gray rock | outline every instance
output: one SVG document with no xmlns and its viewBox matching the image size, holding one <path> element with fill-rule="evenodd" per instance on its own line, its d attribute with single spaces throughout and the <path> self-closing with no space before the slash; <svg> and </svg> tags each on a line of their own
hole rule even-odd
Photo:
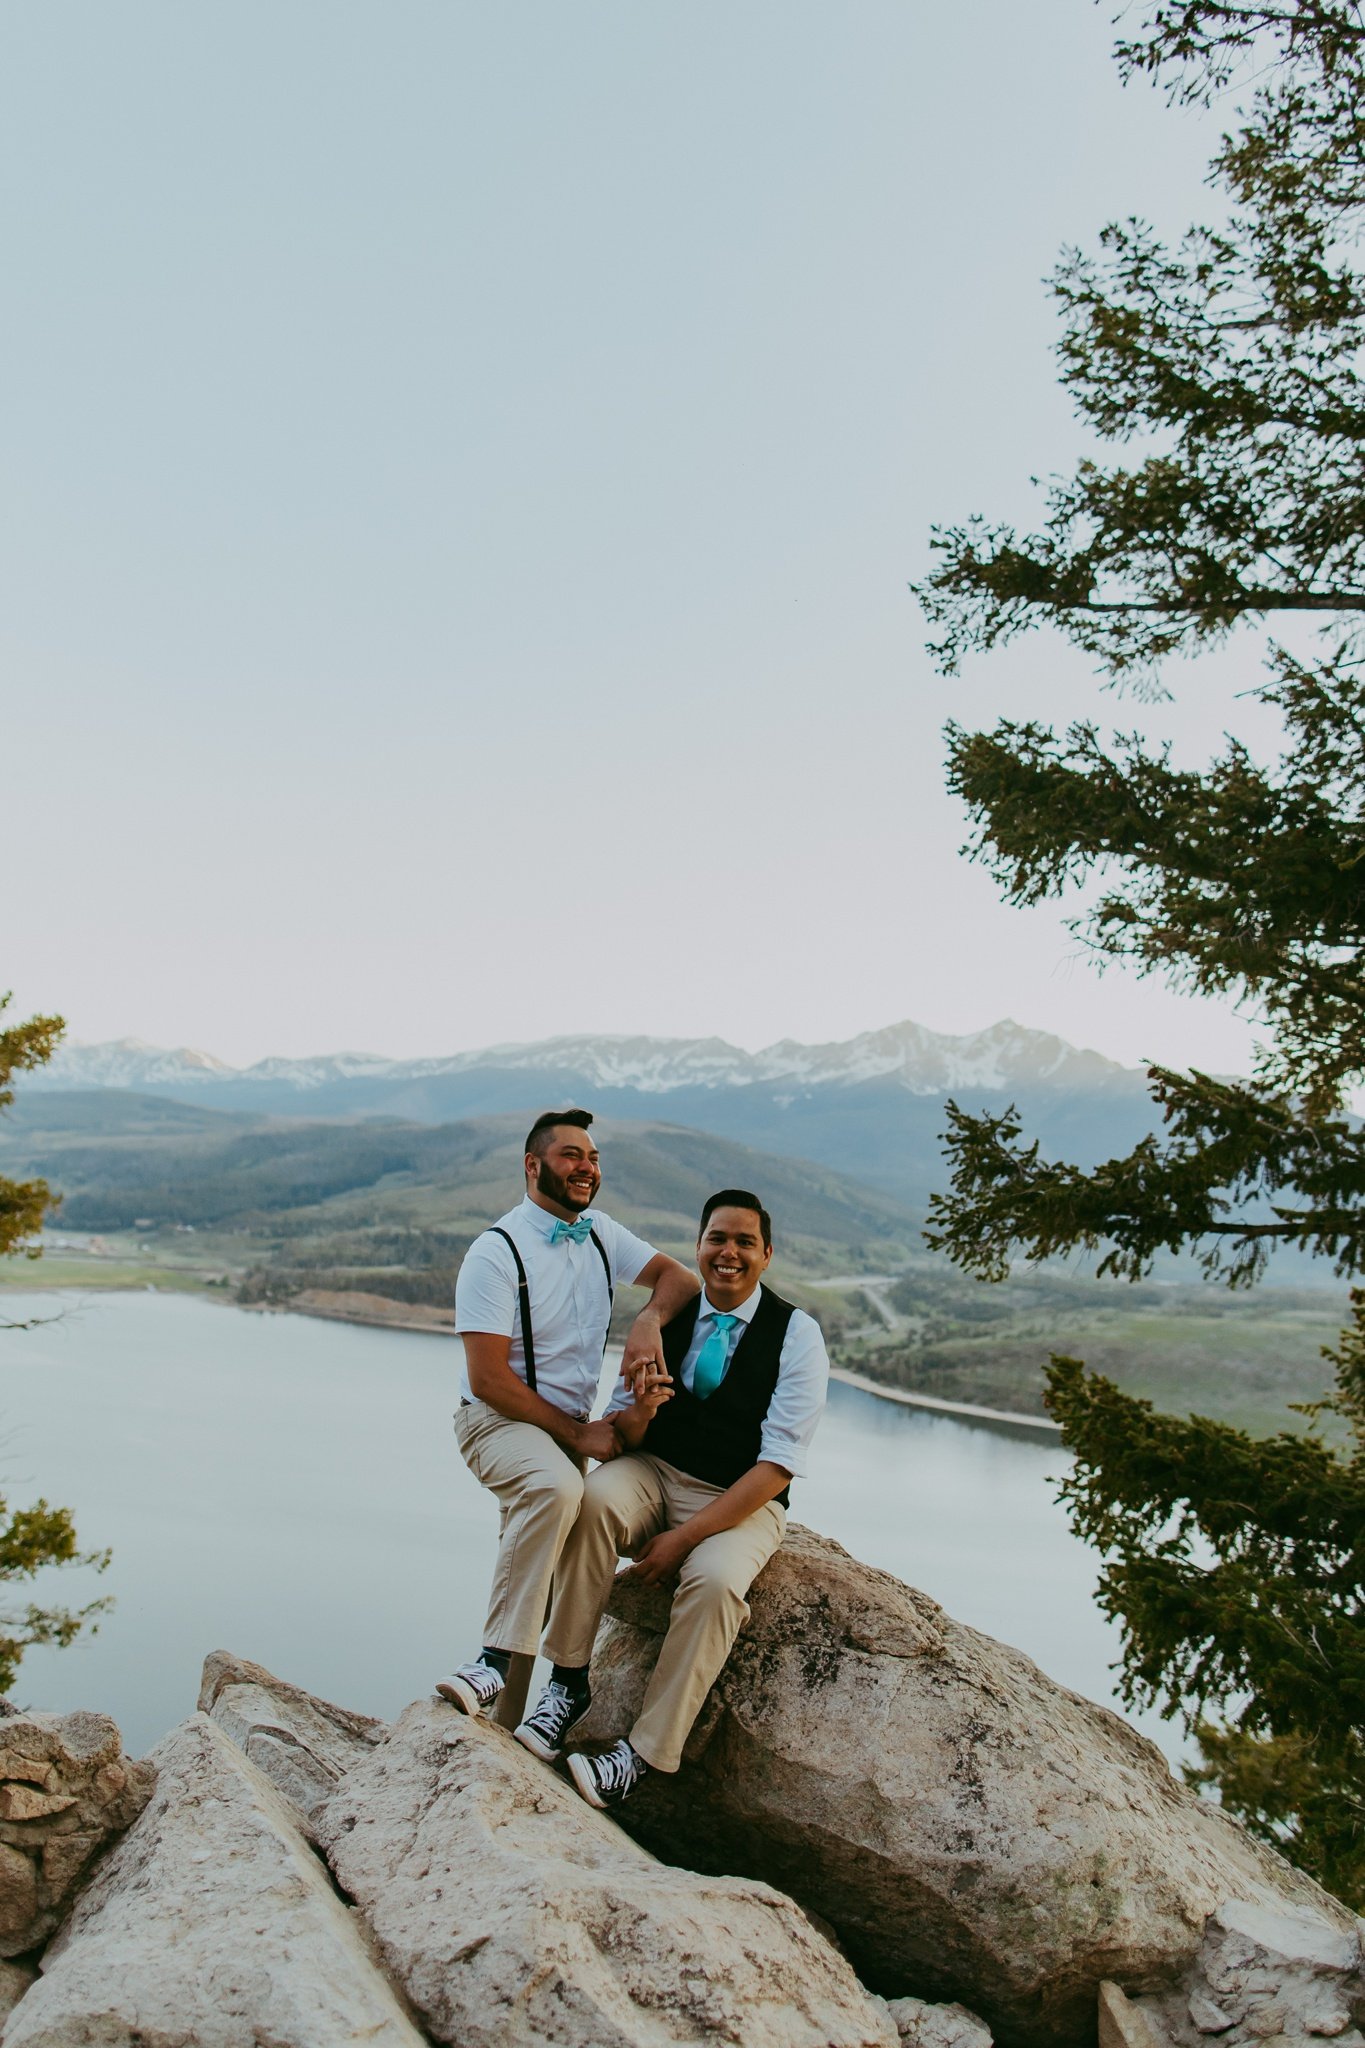
<svg viewBox="0 0 1365 2048">
<path fill-rule="evenodd" d="M 1210 1916 L 1200 1948 L 1179 1989 L 1143 1995 L 1134 2001 L 1146 2013 L 1162 2038 L 1182 2048 L 1194 2048 L 1203 2036 L 1213 2033 L 1212 2016 L 1219 2017 L 1218 2031 L 1237 2044 L 1328 2039 L 1351 2048 L 1352 2017 L 1365 2011 L 1365 1975 L 1356 1927 L 1291 1907 L 1267 1908 L 1242 1901 L 1226 1901 Z"/>
<path fill-rule="evenodd" d="M 218 1650 L 205 1660 L 199 1703 L 292 1806 L 306 1835 L 312 1840 L 314 1820 L 348 1770 L 386 1736 L 386 1724 L 314 1697 L 256 1664 Z"/>
<path fill-rule="evenodd" d="M 82 1711 L 66 1715 L 20 1714 L 0 1719 L 0 1958 L 21 1955 L 45 1941 L 61 1921 L 81 1879 L 97 1855 L 136 1818 L 150 1795 L 155 1775 L 151 1765 L 125 1757 L 118 1728 L 108 1716 Z"/>
<path fill-rule="evenodd" d="M 1263 1953 L 1265 1960 L 1287 1965 L 1301 1965 L 1330 1974 L 1353 1971 L 1360 1958 L 1360 1941 L 1349 1919 L 1338 1925 L 1310 1909 L 1282 1904 L 1272 1908 L 1239 1898 L 1222 1902 L 1213 1916 L 1216 1927 L 1228 1934 L 1241 1937 Z"/>
<path fill-rule="evenodd" d="M 1200 2035 L 1217 2035 L 1227 2031 L 1234 2023 L 1231 2017 L 1208 1997 L 1195 1993 L 1187 2000 L 1187 2011 L 1191 2023 Z"/>
<path fill-rule="evenodd" d="M 1087 2042 L 1102 1978 L 1136 1987 L 1175 1978 L 1193 1960 L 1207 1915 L 1226 1898 L 1301 1904 L 1349 1927 L 1344 1911 L 1270 1850 L 1174 1780 L 1158 1750 L 1117 1716 L 1055 1684 L 1022 1655 L 946 1618 L 935 1603 L 796 1526 L 753 1587 L 751 1618 L 701 1712 L 679 1774 L 652 1774 L 623 1810 L 621 1823 L 658 1854 L 700 1869 L 738 1871 L 781 1887 L 833 1924 L 864 1981 L 884 1994 L 965 2000 L 1004 2042 Z M 613 1739 L 631 1726 L 668 1619 L 667 1595 L 619 1580 L 593 1662 L 594 1705 L 585 1738 Z"/>
<path fill-rule="evenodd" d="M 43 1975 L 18 2005 L 5 2028 L 5 2048 L 68 2048 L 91 2042 L 105 2048 L 338 2048 L 421 2048 L 421 2038 L 369 1954 L 363 1936 L 277 1794 L 213 1723 L 199 1714 L 166 1737 L 153 1753 L 158 1785 L 143 1815 L 101 1864 L 43 1961 Z"/>
<path fill-rule="evenodd" d="M 198 1708 L 208 1714 L 225 1686 L 256 1685 L 268 1690 L 281 1704 L 293 1703 L 318 1720 L 324 1721 L 340 1736 L 371 1745 L 384 1740 L 388 1725 L 378 1718 L 324 1700 L 250 1660 L 223 1649 L 207 1654 L 202 1671 Z"/>
<path fill-rule="evenodd" d="M 897 2027 L 902 2048 L 992 2048 L 992 2035 L 984 2022 L 960 2003 L 932 2005 L 918 1998 L 905 1997 L 889 2001 L 889 2009 Z"/>
<path fill-rule="evenodd" d="M 1351 2022 L 1350 2012 L 1342 2004 L 1313 2004 L 1302 2015 L 1304 2033 L 1317 2037 L 1335 2038 L 1345 2033 Z"/>
<path fill-rule="evenodd" d="M 763 1885 L 662 1866 L 500 1730 L 435 1702 L 410 1706 L 384 1743 L 356 1766 L 321 1817 L 318 1830 L 338 1883 L 365 1913 L 384 1962 L 436 2040 L 460 2048 L 522 2048 L 545 2041 L 561 2048 L 667 2048 L 667 2044 L 737 2043 L 758 2048 L 895 2048 L 896 2032 L 881 2001 L 868 1998 L 847 1964 L 789 1899 Z"/>
<path fill-rule="evenodd" d="M 1166 2041 L 1152 2015 L 1135 2002 L 1114 1982 L 1105 1980 L 1097 1988 L 1098 2048 L 1166 2048 Z"/>
</svg>

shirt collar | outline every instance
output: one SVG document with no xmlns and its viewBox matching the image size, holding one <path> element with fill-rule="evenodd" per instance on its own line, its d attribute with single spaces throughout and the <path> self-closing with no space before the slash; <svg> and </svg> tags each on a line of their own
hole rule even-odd
<svg viewBox="0 0 1365 2048">
<path fill-rule="evenodd" d="M 760 1304 L 761 1296 L 761 1284 L 756 1286 L 751 1295 L 734 1309 L 722 1312 L 713 1305 L 704 1287 L 702 1291 L 702 1303 L 700 1314 L 713 1316 L 725 1313 L 732 1314 L 745 1324 L 751 1322 Z"/>
<path fill-rule="evenodd" d="M 546 1240 L 551 1238 L 557 1218 L 552 1214 L 532 1201 L 528 1195 L 524 1197 L 517 1213 L 525 1218 L 534 1229 Z M 584 1211 L 579 1214 L 595 1221 L 592 1211 Z"/>
</svg>

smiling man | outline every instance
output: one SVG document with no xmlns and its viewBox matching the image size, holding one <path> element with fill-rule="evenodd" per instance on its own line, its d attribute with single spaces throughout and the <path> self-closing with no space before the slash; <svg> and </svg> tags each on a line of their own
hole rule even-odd
<svg viewBox="0 0 1365 2048">
<path fill-rule="evenodd" d="M 516 1731 L 518 1739 L 547 1762 L 558 1759 L 566 1732 L 587 1712 L 589 1658 L 620 1554 L 634 1554 L 630 1576 L 650 1585 L 676 1581 L 670 1624 L 631 1734 L 600 1756 L 572 1755 L 568 1764 L 578 1790 L 595 1807 L 615 1807 L 653 1769 L 676 1772 L 688 1732 L 748 1613 L 747 1591 L 784 1536 L 789 1482 L 805 1473 L 807 1451 L 827 1398 L 828 1360 L 816 1322 L 761 1283 L 772 1256 L 771 1220 L 756 1194 L 728 1188 L 710 1197 L 703 1210 L 696 1253 L 705 1291 L 681 1309 L 662 1331 L 667 1385 L 647 1371 L 619 1385 L 607 1410 L 626 1454 L 594 1471 L 586 1482 L 582 1510 L 562 1553 L 545 1649 L 556 1669 L 535 1710 Z"/>
<path fill-rule="evenodd" d="M 525 1139 L 526 1198 L 474 1241 L 463 1263 L 456 1287 L 456 1328 L 463 1340 L 465 1365 L 455 1431 L 465 1463 L 498 1500 L 501 1512 L 497 1559 L 481 1655 L 437 1682 L 436 1691 L 469 1714 L 486 1713 L 504 1690 L 512 1657 L 537 1652 L 561 1547 L 580 1509 L 587 1460 L 615 1458 L 622 1444 L 611 1421 L 591 1421 L 616 1286 L 633 1283 L 653 1290 L 627 1337 L 622 1369 L 628 1383 L 664 1381 L 661 1326 L 698 1293 L 696 1276 L 591 1206 L 602 1183 L 590 1112 L 569 1108 L 539 1115 Z"/>
</svg>

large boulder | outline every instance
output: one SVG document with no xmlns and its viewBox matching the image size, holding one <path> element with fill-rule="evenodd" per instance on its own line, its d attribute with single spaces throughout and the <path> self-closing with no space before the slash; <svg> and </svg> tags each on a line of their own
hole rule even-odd
<svg viewBox="0 0 1365 2048">
<path fill-rule="evenodd" d="M 659 1864 L 502 1731 L 436 1703 L 418 1703 L 403 1713 L 387 1741 L 354 1768 L 317 1824 L 337 1882 L 366 1915 L 389 1973 L 401 1984 L 433 2038 L 454 2048 L 522 2048 L 552 2041 L 559 2048 L 671 2048 L 671 2044 L 740 2043 L 747 2048 L 895 2048 L 898 2034 L 885 2006 L 865 1993 L 845 1961 L 789 1899 L 759 1883 L 707 1877 Z"/>
<path fill-rule="evenodd" d="M 42 1943 L 58 1925 L 93 1859 L 138 1816 L 150 1795 L 156 1773 L 150 1765 L 124 1756 L 119 1729 L 108 1716 L 79 1710 L 66 1715 L 19 1714 L 0 1719 L 0 1958 L 20 1955 Z"/>
<path fill-rule="evenodd" d="M 1175 1782 L 1159 1751 L 1116 1715 L 1050 1681 L 1027 1657 L 947 1618 L 933 1602 L 796 1525 L 751 1590 L 751 1618 L 702 1710 L 677 1775 L 652 1774 L 621 1811 L 622 1824 L 658 1854 L 699 1869 L 747 1874 L 781 1887 L 833 1925 L 862 1978 L 885 1995 L 965 2001 L 1005 2043 L 1093 2041 L 1098 1985 L 1107 1978 L 1135 1991 L 1175 1978 L 1193 1959 L 1207 1915 L 1225 1899 L 1298 1903 L 1345 1926 L 1344 1910 L 1218 1811 Z M 594 1707 L 581 1739 L 611 1739 L 630 1729 L 668 1622 L 669 1595 L 619 1579 L 593 1661 Z"/>
<path fill-rule="evenodd" d="M 336 2048 L 364 2042 L 367 2048 L 421 2048 L 422 2039 L 369 1954 L 362 1931 L 334 1892 L 321 1862 L 302 1839 L 284 1802 L 214 1724 L 199 1714 L 164 1738 L 151 1757 L 159 1772 L 155 1792 L 140 1819 L 104 1859 L 43 1961 L 43 1974 L 18 2004 L 5 2027 L 5 2048 L 70 2048 L 84 2042 L 111 2048 Z"/>
<path fill-rule="evenodd" d="M 223 1729 L 291 1805 L 305 1834 L 313 1840 L 313 1821 L 348 1771 L 388 1734 L 386 1723 L 322 1700 L 244 1658 L 219 1649 L 205 1659 L 198 1704 Z"/>
</svg>

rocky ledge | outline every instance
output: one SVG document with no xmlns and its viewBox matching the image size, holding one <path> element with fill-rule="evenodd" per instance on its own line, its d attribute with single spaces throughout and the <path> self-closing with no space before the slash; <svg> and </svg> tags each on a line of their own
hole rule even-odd
<svg viewBox="0 0 1365 2048">
<path fill-rule="evenodd" d="M 140 1765 L 122 1757 L 113 1724 L 94 1714 L 0 1722 L 0 1847 L 25 1861 L 0 1899 L 3 2048 L 325 2048 L 344 2043 L 447 2043 L 453 2048 L 652 2048 L 719 2043 L 758 2048 L 1091 2048 L 1193 2048 L 1205 2038 L 1236 2048 L 1365 2048 L 1361 1926 L 1347 1910 L 1174 1781 L 1158 1752 L 1113 1715 L 1054 1685 L 1018 1654 L 950 1621 L 931 1601 L 798 1528 L 753 1588 L 751 1620 L 703 1712 L 679 1775 L 649 1779 L 615 1824 L 495 1727 L 421 1700 L 389 1726 L 323 1701 L 224 1651 L 207 1659 L 199 1708 Z M 626 1728 L 666 1616 L 660 1600 L 621 1586 L 594 1658 L 594 1739 Z"/>
</svg>

